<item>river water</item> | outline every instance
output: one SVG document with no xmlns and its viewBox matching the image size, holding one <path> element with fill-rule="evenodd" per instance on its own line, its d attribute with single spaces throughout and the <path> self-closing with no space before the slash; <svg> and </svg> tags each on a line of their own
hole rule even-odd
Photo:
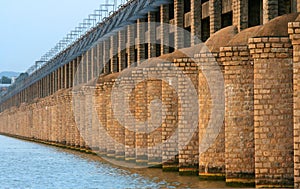
<svg viewBox="0 0 300 189">
<path fill-rule="evenodd" d="M 72 151 L 16 139 L 4 136 L 0 136 L 0 188 L 225 188 L 225 182 L 199 181 L 197 177 L 185 176 L 178 176 L 178 173 L 164 173 L 159 169 L 126 169 L 120 168 L 102 161 L 99 157 Z"/>
</svg>

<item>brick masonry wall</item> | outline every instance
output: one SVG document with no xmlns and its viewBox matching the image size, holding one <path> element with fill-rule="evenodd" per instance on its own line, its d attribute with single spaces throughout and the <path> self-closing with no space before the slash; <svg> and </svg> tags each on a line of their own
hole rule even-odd
<svg viewBox="0 0 300 189">
<path fill-rule="evenodd" d="M 122 77 L 122 84 L 124 92 L 124 104 L 125 102 L 127 107 L 128 105 L 128 111 L 125 112 L 124 117 L 125 137 L 125 160 L 129 162 L 135 162 L 136 158 L 135 143 L 136 139 L 135 138 L 135 121 L 134 117 L 135 113 L 135 103 L 134 96 L 135 98 L 134 82 L 132 78 L 129 73 L 129 76 L 126 76 Z"/>
<path fill-rule="evenodd" d="M 180 174 L 198 174 L 199 153 L 198 123 L 193 122 L 198 120 L 198 111 L 198 107 L 197 109 L 198 102 L 194 102 L 191 95 L 195 90 L 197 96 L 198 86 L 198 68 L 196 63 L 192 59 L 184 58 L 174 59 L 175 66 L 179 68 L 178 81 L 178 93 L 179 98 L 178 115 L 178 142 L 180 146 L 185 145 L 184 147 L 179 149 L 179 170 Z M 194 130 L 193 126 L 197 125 Z M 189 141 L 185 140 L 189 139 Z"/>
<path fill-rule="evenodd" d="M 91 135 L 93 143 L 92 146 L 92 150 L 99 153 L 100 145 L 99 140 L 100 142 L 100 134 L 99 132 L 100 126 L 98 114 L 99 106 L 99 86 L 97 85 L 92 87 L 91 88 L 91 98 L 92 104 L 91 108 L 92 114 L 92 126 Z"/>
<path fill-rule="evenodd" d="M 193 0 L 191 0 L 191 34 L 192 36 L 191 41 L 191 45 L 196 45 L 198 42 L 198 40 L 201 40 L 201 14 L 198 13 L 201 12 L 202 12 L 202 6 L 201 1 Z M 197 39 L 197 40 L 195 39 L 196 37 Z"/>
<path fill-rule="evenodd" d="M 84 90 L 80 90 L 79 93 L 79 100 L 78 98 L 79 104 L 79 114 L 80 120 L 78 124 L 78 126 L 80 133 L 80 148 L 86 148 L 87 146 L 85 139 L 86 135 L 86 131 L 85 116 L 85 107 L 86 109 L 85 102 Z M 59 117 L 58 120 L 60 121 Z"/>
<path fill-rule="evenodd" d="M 161 55 L 169 53 L 169 47 L 168 47 L 170 43 L 168 35 L 169 35 L 169 27 L 165 24 L 169 24 L 169 5 L 161 5 L 160 8 L 160 22 L 162 23 L 160 27 L 160 35 L 161 51 Z"/>
<path fill-rule="evenodd" d="M 118 66 L 119 66 L 118 70 L 121 71 L 125 69 L 127 65 L 126 58 L 126 45 L 127 31 L 128 30 L 124 29 L 118 32 L 118 40 L 119 38 L 118 45 Z"/>
<path fill-rule="evenodd" d="M 125 160 L 125 129 L 123 124 L 124 122 L 124 114 L 125 114 L 123 106 L 122 108 L 122 103 L 124 103 L 123 94 L 123 90 L 120 90 L 116 93 L 112 92 L 112 95 L 114 95 L 112 98 L 113 102 L 114 101 L 112 105 L 113 109 L 114 124 L 115 130 L 115 138 L 114 136 L 115 142 L 115 158 L 119 160 Z M 122 81 L 122 79 L 121 78 L 117 78 L 115 84 L 114 82 L 114 86 L 115 88 L 119 87 Z"/>
<path fill-rule="evenodd" d="M 162 78 L 166 78 L 162 82 L 162 111 L 164 116 L 162 122 L 162 144 L 163 142 L 162 150 L 162 154 L 163 170 L 168 171 L 173 171 L 178 170 L 178 132 L 175 131 L 178 129 L 178 109 L 180 105 L 178 102 L 178 96 L 175 86 L 176 88 L 178 84 L 178 80 L 176 72 L 168 71 L 168 68 L 170 68 L 172 63 L 165 62 L 160 64 L 157 66 L 162 68 Z"/>
<path fill-rule="evenodd" d="M 111 93 L 112 87 L 114 83 L 114 81 L 112 80 L 110 81 L 105 81 L 104 84 L 105 93 L 106 97 L 105 96 L 106 102 L 106 108 L 105 106 L 106 114 L 106 131 L 109 136 L 112 140 L 109 140 L 106 136 L 107 143 L 106 141 L 107 156 L 110 158 L 114 158 L 115 156 L 115 148 L 114 144 L 115 134 L 115 129 L 113 121 L 113 113 L 112 108 Z"/>
<path fill-rule="evenodd" d="M 175 41 L 174 39 L 175 44 L 174 44 L 175 49 L 179 49 L 184 47 L 184 34 L 182 29 L 184 25 L 184 1 L 180 0 L 174 0 L 174 12 L 175 26 L 178 26 L 176 27 L 175 28 Z"/>
<path fill-rule="evenodd" d="M 294 23 L 289 23 L 289 31 L 290 37 L 293 47 L 293 101 L 293 106 L 294 108 L 293 112 L 294 122 L 294 187 L 299 189 L 300 185 L 300 110 L 300 57 L 300 22 L 292 22 Z"/>
<path fill-rule="evenodd" d="M 145 29 L 147 22 L 146 24 L 145 19 L 138 19 L 137 22 L 136 26 L 137 28 L 137 45 L 136 43 L 137 49 L 137 65 L 141 64 L 142 62 L 145 58 Z"/>
<path fill-rule="evenodd" d="M 98 116 L 98 120 L 99 138 L 98 142 L 99 150 L 99 154 L 102 156 L 106 156 L 107 149 L 106 148 L 105 133 L 106 135 L 106 97 L 104 85 L 102 82 L 96 85 L 96 95 L 95 99 L 96 103 L 96 111 Z"/>
<path fill-rule="evenodd" d="M 12 134 L 19 136 L 38 139 L 49 142 L 55 142 L 71 146 L 75 146 L 75 140 L 74 135 L 75 131 L 74 124 L 75 126 L 75 121 L 73 113 L 71 109 L 71 90 L 62 90 L 55 94 L 61 98 L 59 98 L 52 96 L 40 99 L 36 101 L 32 104 L 27 104 L 23 103 L 18 109 L 13 109 L 8 113 L 4 112 L 3 114 L 10 115 L 8 119 L 4 118 L 4 123 L 6 122 L 13 125 L 12 129 L 7 133 Z M 61 104 L 60 108 L 61 107 L 64 111 L 64 115 L 55 107 L 59 104 Z M 61 121 L 57 122 L 56 118 L 57 120 L 58 117 Z M 56 124 L 58 123 L 63 123 L 60 125 Z"/>
<path fill-rule="evenodd" d="M 278 16 L 278 0 L 263 0 L 263 24 L 267 23 L 268 22 L 272 19 Z"/>
<path fill-rule="evenodd" d="M 206 145 L 206 141 L 203 141 L 207 132 L 206 130 L 209 125 L 214 120 L 211 120 L 212 102 L 212 95 L 210 92 L 210 87 L 208 81 L 212 84 L 216 84 L 220 81 L 214 81 L 213 76 L 216 70 L 214 63 L 219 62 L 219 57 L 218 53 L 214 54 L 215 55 L 210 54 L 203 53 L 199 54 L 196 54 L 195 57 L 197 63 L 200 68 L 198 76 L 199 76 L 199 112 L 199 145 Z M 224 125 L 223 124 L 218 132 L 219 133 L 216 139 L 210 147 L 199 155 L 199 176 L 204 179 L 209 178 L 224 178 L 225 172 L 225 136 Z M 223 68 L 220 67 L 216 69 L 221 69 L 221 73 Z"/>
<path fill-rule="evenodd" d="M 147 140 L 148 142 L 147 125 L 147 110 L 148 112 L 147 105 L 147 83 L 144 79 L 143 70 L 141 69 L 136 69 L 132 72 L 132 76 L 135 83 L 135 89 L 134 93 L 135 97 L 134 96 L 135 102 L 135 132 L 136 130 L 135 137 L 136 159 L 136 163 L 142 165 L 146 165 L 148 162 L 148 145 Z"/>
<path fill-rule="evenodd" d="M 238 29 L 239 33 L 242 30 L 247 28 L 248 26 L 248 0 L 232 0 L 233 19 L 233 25 L 236 25 Z"/>
<path fill-rule="evenodd" d="M 136 25 L 132 24 L 132 25 L 127 26 L 127 40 L 126 49 L 127 53 L 128 67 L 132 67 L 131 65 L 135 63 L 135 45 L 134 47 L 135 41 L 135 37 L 137 37 L 133 34 L 135 33 L 134 30 L 136 30 Z"/>
<path fill-rule="evenodd" d="M 85 112 L 84 116 L 85 132 L 84 140 L 86 141 L 86 144 L 88 148 L 93 148 L 94 146 L 93 147 L 92 129 L 92 121 L 93 117 L 92 110 L 93 106 L 92 101 L 92 90 L 90 86 L 87 86 L 83 88 L 84 92 L 84 96 L 85 104 L 84 103 Z"/>
<path fill-rule="evenodd" d="M 292 51 L 291 44 L 288 37 L 259 37 L 249 39 L 249 44 L 250 52 L 254 60 L 254 127 L 255 149 L 255 168 L 256 186 L 280 187 L 293 186 L 293 105 L 293 81 L 292 58 Z"/>
<path fill-rule="evenodd" d="M 210 0 L 209 5 L 210 24 L 210 33 L 211 35 L 215 33 L 216 32 L 221 29 L 221 17 L 222 11 L 221 13 L 222 7 L 222 1 L 220 0 Z"/>
<path fill-rule="evenodd" d="M 80 113 L 80 111 L 79 113 L 80 107 L 78 101 L 76 102 L 78 103 L 73 102 L 73 108 L 75 119 L 74 118 L 75 124 L 74 122 L 75 126 L 74 130 L 75 134 L 74 132 L 75 147 L 79 148 L 80 146 L 80 140 L 81 136 L 80 135 L 80 131 L 78 125 L 79 127 L 80 118 L 79 120 L 80 116 L 79 117 Z M 78 91 L 74 91 L 72 94 L 74 99 L 78 99 L 79 97 L 79 93 Z M 51 112 L 54 112 L 53 107 L 51 107 Z M 51 121 L 54 121 L 53 117 L 51 115 L 52 119 Z M 53 139 L 53 135 L 52 133 L 52 137 Z M 53 125 L 52 123 L 51 125 Z"/>
<path fill-rule="evenodd" d="M 147 80 L 146 86 L 147 96 L 147 129 L 148 137 L 147 141 L 148 145 L 148 166 L 159 166 L 162 162 L 162 151 L 161 147 L 162 139 L 162 98 L 162 81 L 156 77 L 160 75 L 160 69 L 156 67 L 143 68 L 143 72 Z"/>
<path fill-rule="evenodd" d="M 253 73 L 253 62 L 249 51 L 248 46 L 235 46 L 233 47 L 221 47 L 220 57 L 225 69 L 224 79 L 225 81 L 225 151 L 226 173 L 226 182 L 253 183 L 255 178 L 254 171 L 254 119 L 253 115 L 254 101 L 253 90 L 254 86 Z"/>
</svg>

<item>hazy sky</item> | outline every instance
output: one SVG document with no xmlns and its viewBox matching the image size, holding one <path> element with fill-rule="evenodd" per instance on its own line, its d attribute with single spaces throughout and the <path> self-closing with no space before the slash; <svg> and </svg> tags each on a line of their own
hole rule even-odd
<svg viewBox="0 0 300 189">
<path fill-rule="evenodd" d="M 1 0 L 0 7 L 0 72 L 5 71 L 13 71 L 24 72 L 37 60 L 50 49 L 69 32 L 75 28 L 79 23 L 96 9 L 98 8 L 101 3 L 106 2 L 103 0 Z"/>
</svg>

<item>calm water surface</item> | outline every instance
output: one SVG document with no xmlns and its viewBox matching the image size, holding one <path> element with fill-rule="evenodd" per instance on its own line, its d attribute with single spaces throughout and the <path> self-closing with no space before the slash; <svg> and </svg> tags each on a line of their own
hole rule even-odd
<svg viewBox="0 0 300 189">
<path fill-rule="evenodd" d="M 178 176 L 178 173 L 162 173 L 161 169 L 123 169 L 101 161 L 99 157 L 43 145 L 11 138 L 4 136 L 0 136 L 0 188 L 221 188 L 225 187 L 225 182 L 213 182 L 199 181 L 197 177 L 190 177 Z"/>
</svg>

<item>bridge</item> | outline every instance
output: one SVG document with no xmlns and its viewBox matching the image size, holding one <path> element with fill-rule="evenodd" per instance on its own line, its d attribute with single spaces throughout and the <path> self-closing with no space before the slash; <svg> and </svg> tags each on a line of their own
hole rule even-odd
<svg viewBox="0 0 300 189">
<path fill-rule="evenodd" d="M 108 1 L 96 10 L 23 74 L 18 77 L 16 83 L 6 92 L 1 94 L 0 103 L 0 130 L 1 134 L 94 153 L 113 163 L 124 166 L 145 167 L 160 167 L 165 171 L 177 171 L 182 175 L 198 175 L 200 179 L 223 179 L 229 184 L 241 184 L 259 187 L 300 187 L 300 81 L 300 15 L 300 0 L 294 0 L 164 0 L 130 0 L 126 2 Z"/>
</svg>

